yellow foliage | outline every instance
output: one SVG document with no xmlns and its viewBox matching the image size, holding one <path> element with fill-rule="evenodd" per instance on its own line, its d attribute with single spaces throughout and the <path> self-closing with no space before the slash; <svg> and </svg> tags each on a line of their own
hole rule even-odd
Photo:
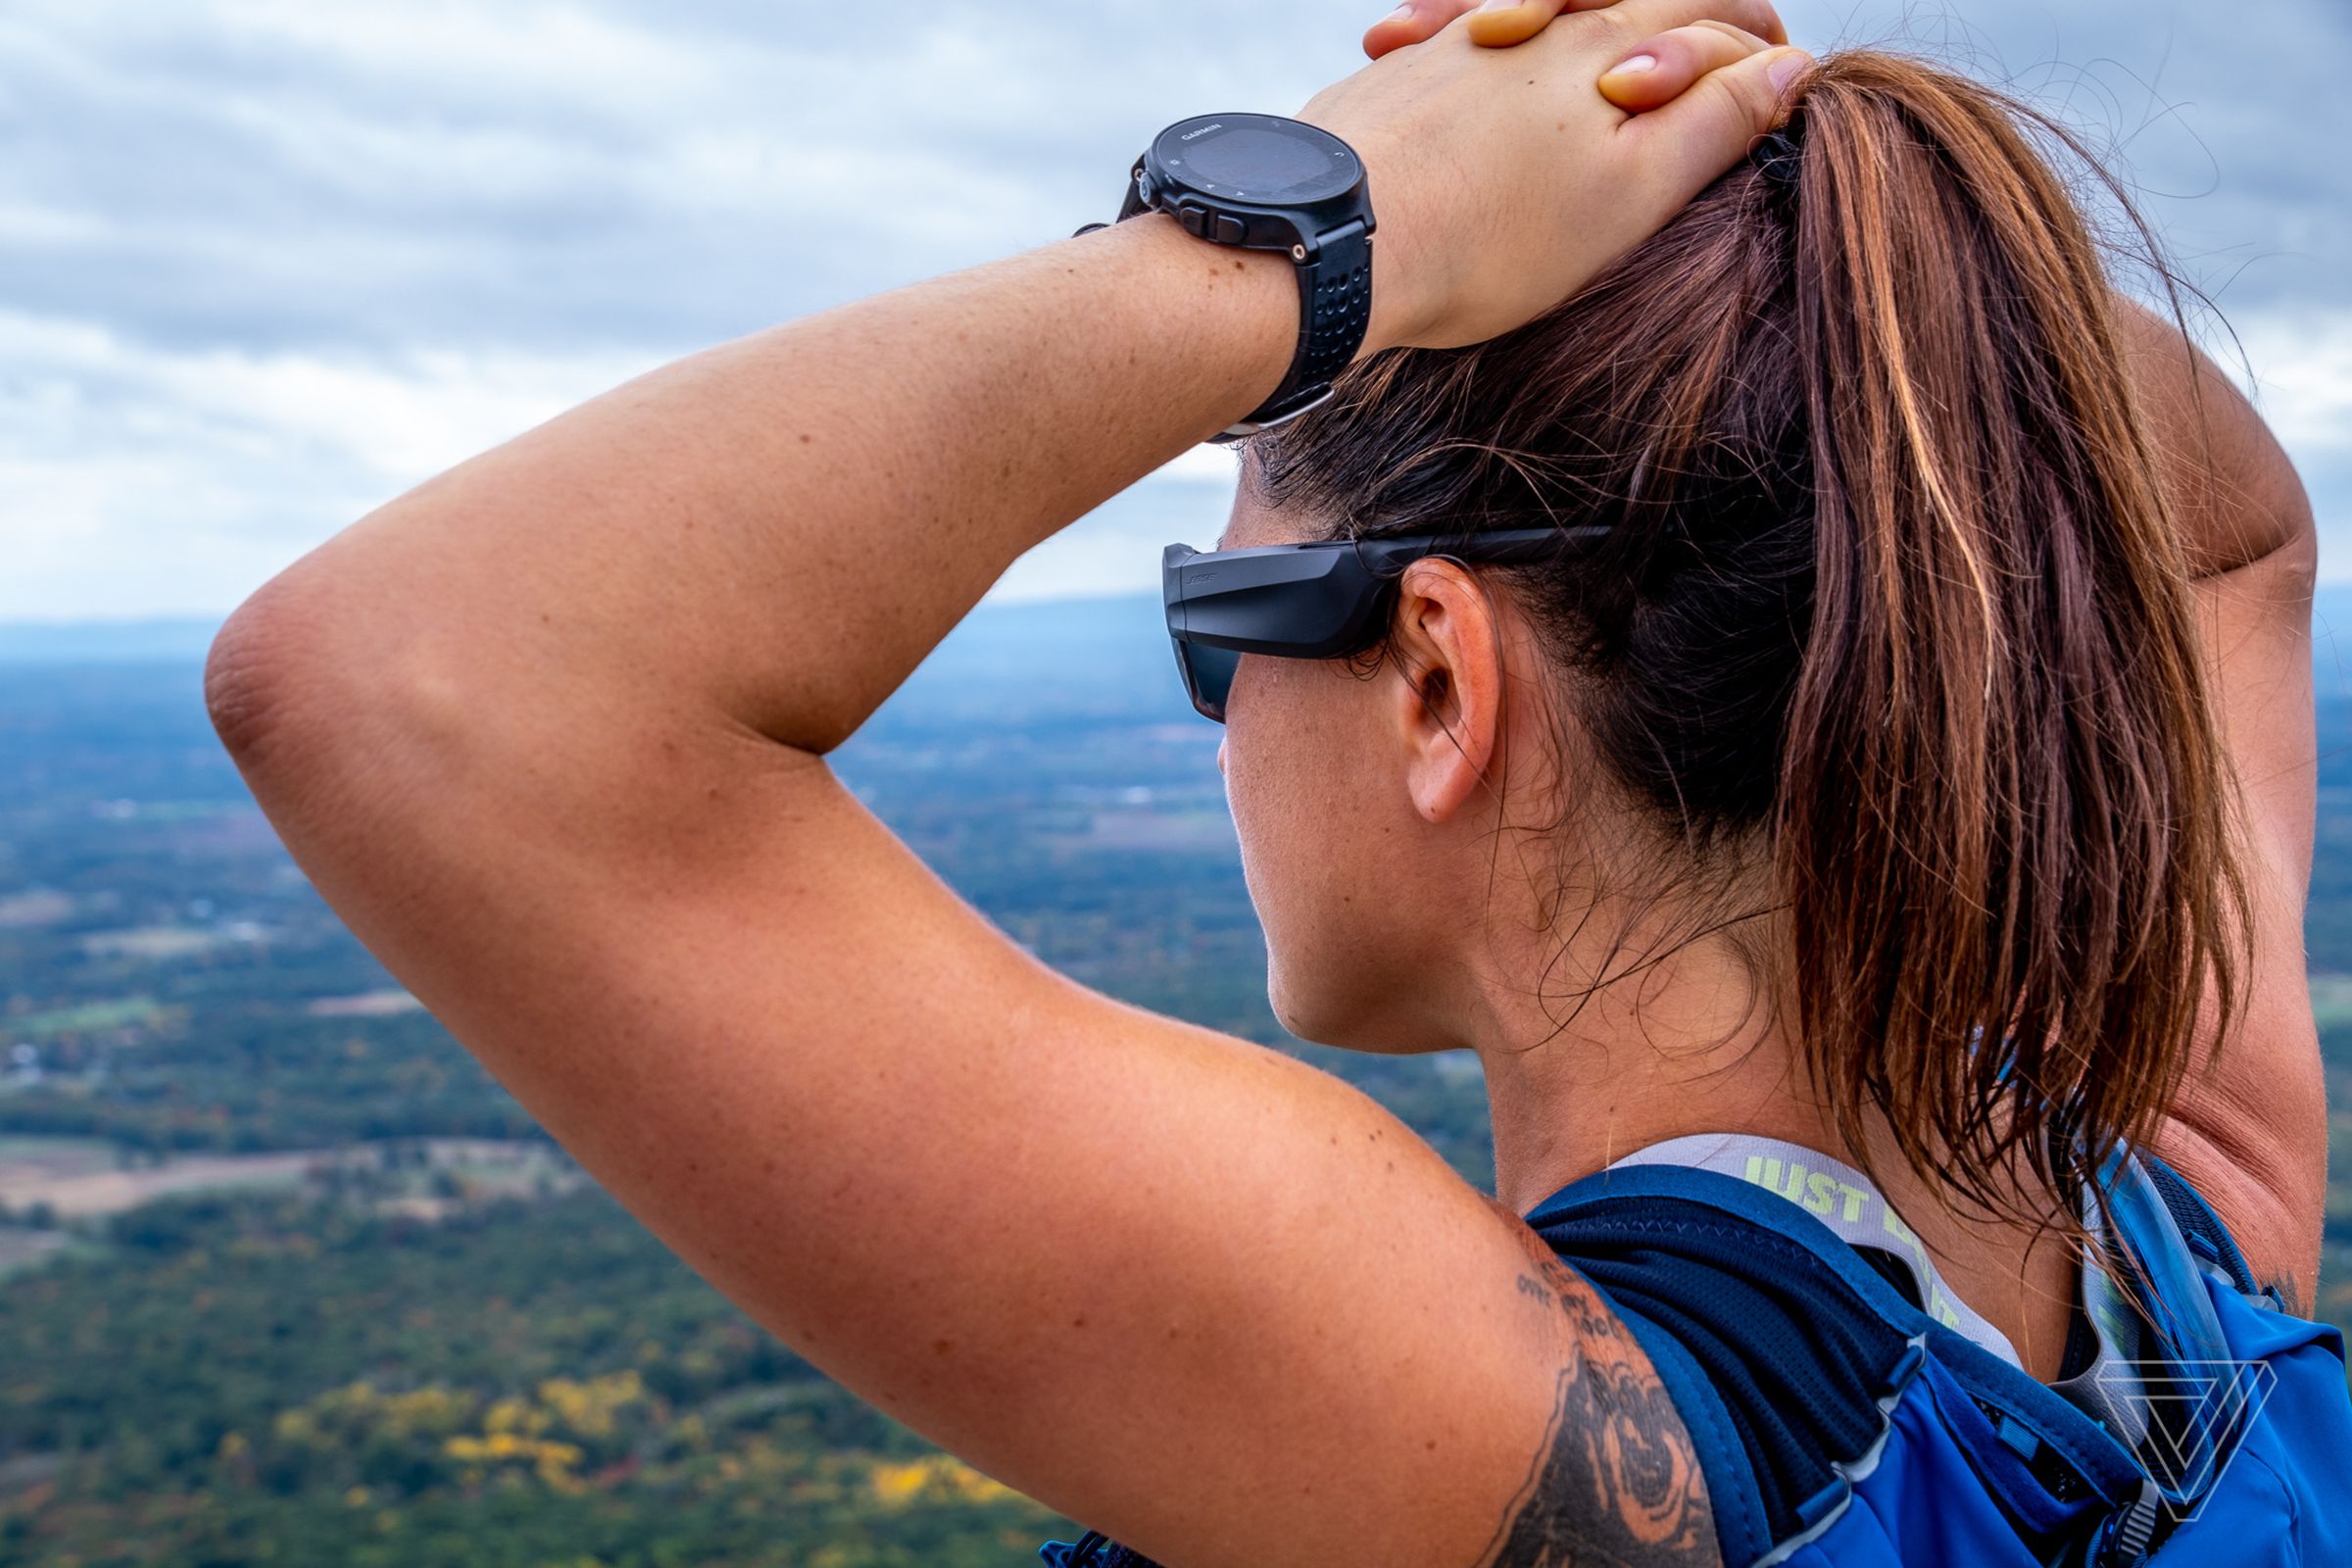
<svg viewBox="0 0 2352 1568">
<path fill-rule="evenodd" d="M 550 1443 L 541 1445 L 536 1466 L 539 1479 L 553 1490 L 574 1494 L 585 1490 L 586 1484 L 573 1474 L 571 1467 L 577 1464 L 582 1451 L 573 1446 Z"/>
<path fill-rule="evenodd" d="M 869 1479 L 876 1496 L 885 1503 L 897 1504 L 908 1501 L 923 1489 L 929 1479 L 926 1467 L 921 1461 L 905 1464 L 877 1463 L 872 1468 Z"/>
<path fill-rule="evenodd" d="M 1016 1495 L 1011 1489 L 957 1459 L 943 1455 L 938 1461 L 943 1477 L 959 1497 L 976 1501 L 991 1501 Z"/>
<path fill-rule="evenodd" d="M 1011 1494 L 1010 1490 L 951 1456 L 942 1454 L 906 1463 L 876 1462 L 870 1469 L 868 1479 L 876 1497 L 888 1506 L 904 1506 L 926 1494 L 936 1498 L 987 1501 Z"/>
<path fill-rule="evenodd" d="M 382 1436 L 400 1442 L 419 1433 L 435 1436 L 452 1431 L 467 1420 L 475 1402 L 473 1396 L 437 1386 L 400 1394 L 382 1394 L 364 1381 L 324 1393 L 308 1404 L 279 1413 L 272 1428 L 280 1443 L 326 1449 L 362 1437 Z"/>
<path fill-rule="evenodd" d="M 540 1384 L 539 1399 L 573 1432 L 590 1437 L 608 1436 L 614 1430 L 614 1415 L 619 1409 L 644 1397 L 642 1379 L 633 1368 L 580 1382 L 558 1378 Z"/>
<path fill-rule="evenodd" d="M 439 1433 L 451 1430 L 463 1423 L 470 1413 L 474 1402 L 473 1396 L 436 1386 L 430 1386 L 409 1393 L 385 1397 L 380 1404 L 380 1422 L 387 1433 L 396 1438 L 404 1438 L 416 1432 Z"/>
<path fill-rule="evenodd" d="M 443 1450 L 448 1457 L 471 1464 L 492 1465 L 512 1460 L 531 1465 L 541 1482 L 558 1491 L 578 1492 L 586 1485 L 572 1472 L 583 1456 L 583 1450 L 573 1445 L 550 1441 L 506 1430 L 487 1432 L 481 1436 L 455 1435 L 446 1440 Z"/>
<path fill-rule="evenodd" d="M 528 1400 L 520 1397 L 511 1396 L 496 1401 L 485 1416 L 484 1423 L 485 1430 L 492 1433 L 521 1432 L 534 1434 L 544 1429 L 549 1418 Z"/>
<path fill-rule="evenodd" d="M 452 1436 L 447 1440 L 444 1450 L 449 1456 L 468 1461 L 495 1460 L 528 1456 L 537 1453 L 538 1441 L 509 1430 L 493 1429 L 480 1438 L 463 1435 Z"/>
</svg>

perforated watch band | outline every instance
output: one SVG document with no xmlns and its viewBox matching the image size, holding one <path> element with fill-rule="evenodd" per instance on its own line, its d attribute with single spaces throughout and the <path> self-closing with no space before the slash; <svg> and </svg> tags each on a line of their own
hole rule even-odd
<svg viewBox="0 0 2352 1568">
<path fill-rule="evenodd" d="M 1321 237 L 1315 258 L 1298 265 L 1301 309 L 1298 340 L 1291 369 L 1273 394 L 1242 420 L 1208 439 L 1226 445 L 1313 409 L 1332 395 L 1331 379 L 1352 360 L 1368 328 L 1372 241 L 1359 219 Z"/>
<path fill-rule="evenodd" d="M 1296 264 L 1301 304 L 1298 336 L 1291 368 L 1277 389 L 1243 420 L 1207 438 L 1218 445 L 1236 441 L 1305 412 L 1330 398 L 1331 380 L 1354 358 L 1368 328 L 1371 279 L 1371 237 L 1362 220 L 1357 218 L 1319 237 L 1313 257 Z M 1131 181 L 1119 220 L 1152 209 L 1143 198 L 1139 181 Z M 1079 234 L 1109 225 L 1096 221 L 1074 231 Z"/>
</svg>

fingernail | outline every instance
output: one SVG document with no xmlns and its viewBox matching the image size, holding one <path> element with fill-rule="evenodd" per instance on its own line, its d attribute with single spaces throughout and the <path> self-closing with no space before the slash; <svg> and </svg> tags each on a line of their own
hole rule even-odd
<svg viewBox="0 0 2352 1568">
<path fill-rule="evenodd" d="M 1409 19 L 1413 13 L 1413 7 L 1409 0 L 1405 3 L 1398 5 L 1396 9 L 1381 20 L 1383 24 Z"/>
<path fill-rule="evenodd" d="M 1799 50 L 1788 50 L 1768 68 L 1768 80 L 1776 93 L 1785 91 L 1795 77 L 1815 63 L 1812 57 Z"/>
<path fill-rule="evenodd" d="M 1480 10 L 1508 10 L 1517 9 L 1525 0 L 1482 0 Z"/>
<path fill-rule="evenodd" d="M 1600 79 L 1605 80 L 1612 77 L 1638 75 L 1656 70 L 1659 64 L 1657 57 L 1645 53 L 1627 59 L 1603 74 Z"/>
</svg>

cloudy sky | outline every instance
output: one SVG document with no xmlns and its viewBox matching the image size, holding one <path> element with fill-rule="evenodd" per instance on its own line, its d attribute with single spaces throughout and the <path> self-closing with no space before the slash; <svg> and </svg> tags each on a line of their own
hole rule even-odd
<svg viewBox="0 0 2352 1568">
<path fill-rule="evenodd" d="M 334 529 L 423 477 L 643 368 L 715 341 L 899 284 L 1052 241 L 1113 210 L 1131 157 L 1166 122 L 1228 107 L 1286 113 L 1362 63 L 1358 41 L 1385 0 L 996 1 L 820 6 L 806 0 L 7 0 L 0 35 L 0 619 L 218 613 Z M 2023 89 L 2114 149 L 2189 275 L 2213 293 L 2244 346 L 2265 409 L 2302 466 L 2328 531 L 2323 574 L 2352 580 L 2352 116 L 2341 83 L 2352 59 L 2352 9 L 2341 0 L 1784 0 L 1797 42 L 1904 42 Z M 1213 539 L 1232 493 L 1231 456 L 1206 446 L 1137 486 L 1018 564 L 997 591 L 1005 599 L 1149 588 L 1166 539 Z"/>
</svg>

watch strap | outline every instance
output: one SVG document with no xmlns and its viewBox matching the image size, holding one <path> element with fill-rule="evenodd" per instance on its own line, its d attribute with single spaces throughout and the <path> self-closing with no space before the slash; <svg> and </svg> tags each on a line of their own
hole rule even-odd
<svg viewBox="0 0 2352 1568">
<path fill-rule="evenodd" d="M 1290 370 L 1275 391 L 1244 419 L 1209 439 L 1219 445 L 1238 440 L 1309 410 L 1332 396 L 1331 380 L 1353 360 L 1368 328 L 1372 241 L 1361 220 L 1354 220 L 1319 237 L 1314 257 L 1296 266 L 1301 308 L 1298 341 Z"/>
<path fill-rule="evenodd" d="M 1371 235 L 1364 220 L 1356 218 L 1318 237 L 1312 257 L 1295 263 L 1300 298 L 1298 337 L 1290 368 L 1274 392 L 1243 419 L 1207 439 L 1220 445 L 1236 441 L 1305 412 L 1331 397 L 1331 380 L 1353 360 L 1368 329 L 1371 280 Z M 1148 195 L 1143 159 L 1134 164 L 1116 221 L 1155 209 Z M 1101 221 L 1080 225 L 1073 236 L 1110 225 Z"/>
</svg>

